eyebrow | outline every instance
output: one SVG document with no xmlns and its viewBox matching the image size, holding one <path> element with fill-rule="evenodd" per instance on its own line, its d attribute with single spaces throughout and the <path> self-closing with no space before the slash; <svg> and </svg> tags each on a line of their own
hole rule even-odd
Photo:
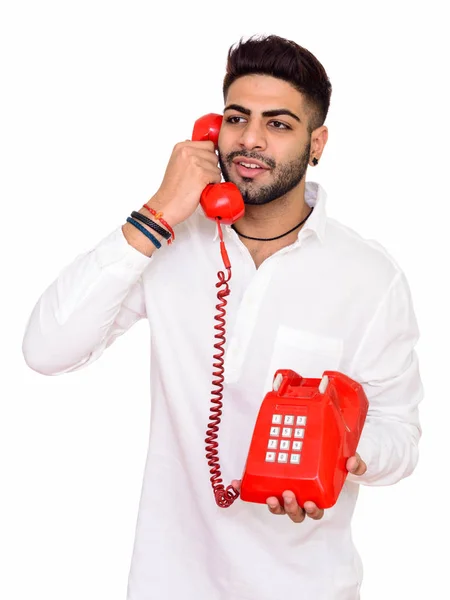
<svg viewBox="0 0 450 600">
<path fill-rule="evenodd" d="M 282 115 L 290 116 L 300 123 L 301 119 L 294 113 L 288 109 L 280 108 L 281 109 L 276 109 L 265 111 L 262 114 L 263 117 L 274 117 Z M 249 116 L 250 116 L 252 111 L 240 105 L 236 104 L 231 104 L 225 107 L 224 112 L 228 110 L 235 110 Z"/>
</svg>

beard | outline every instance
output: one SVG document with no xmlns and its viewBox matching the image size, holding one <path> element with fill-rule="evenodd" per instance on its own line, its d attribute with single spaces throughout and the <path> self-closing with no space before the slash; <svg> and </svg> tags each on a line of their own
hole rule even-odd
<svg viewBox="0 0 450 600">
<path fill-rule="evenodd" d="M 240 182 L 233 181 L 237 186 L 243 198 L 245 204 L 252 205 L 264 205 L 285 195 L 298 185 L 305 176 L 309 161 L 311 144 L 309 142 L 303 152 L 299 157 L 287 163 L 277 166 L 274 160 L 254 152 L 235 151 L 226 155 L 223 159 L 219 150 L 219 162 L 223 177 L 226 182 L 232 181 L 229 174 L 229 167 L 237 156 L 245 158 L 252 158 L 260 161 L 272 168 L 274 179 L 271 184 L 263 185 L 259 187 L 252 178 L 241 178 Z"/>
</svg>

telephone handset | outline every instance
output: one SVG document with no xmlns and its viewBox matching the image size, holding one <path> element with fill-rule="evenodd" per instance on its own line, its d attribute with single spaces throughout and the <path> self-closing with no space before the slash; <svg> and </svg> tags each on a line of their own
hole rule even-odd
<svg viewBox="0 0 450 600">
<path fill-rule="evenodd" d="M 222 223 L 228 225 L 233 223 L 242 217 L 244 213 L 244 204 L 243 199 L 236 185 L 230 182 L 214 184 L 207 185 L 201 195 L 200 203 L 207 217 L 214 220 L 218 219 Z M 223 118 L 221 115 L 210 113 L 200 118 L 195 122 L 192 135 L 192 141 L 204 141 L 208 140 L 212 141 L 217 149 L 219 133 Z"/>
</svg>

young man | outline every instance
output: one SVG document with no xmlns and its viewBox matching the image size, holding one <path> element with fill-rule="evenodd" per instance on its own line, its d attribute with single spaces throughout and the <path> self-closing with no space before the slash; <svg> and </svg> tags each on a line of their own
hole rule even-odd
<svg viewBox="0 0 450 600">
<path fill-rule="evenodd" d="M 219 138 L 219 163 L 211 141 L 184 141 L 175 146 L 160 187 L 145 208 L 67 268 L 41 297 L 30 318 L 23 347 L 28 366 L 47 375 L 77 370 L 96 360 L 107 346 L 142 317 L 150 322 L 152 424 L 128 589 L 128 599 L 244 600 L 357 600 L 361 583 L 361 565 L 351 538 L 351 519 L 360 484 L 390 485 L 409 475 L 416 466 L 420 433 L 417 408 L 423 394 L 414 347 L 418 333 L 407 283 L 400 268 L 383 249 L 325 215 L 325 192 L 319 184 L 304 181 L 307 167 L 320 161 L 329 133 L 324 125 L 332 89 L 324 68 L 311 53 L 290 41 L 271 36 L 246 40 L 230 48 L 224 86 L 224 117 Z M 209 419 L 217 272 L 223 269 L 215 223 L 204 216 L 198 202 L 205 185 L 221 181 L 221 170 L 225 179 L 235 183 L 245 199 L 245 215 L 233 225 L 222 229 L 233 272 L 227 304 L 223 411 L 219 434 L 221 469 L 226 486 L 233 476 L 233 487 L 238 491 L 257 412 L 277 369 L 292 369 L 305 377 L 321 377 L 324 370 L 341 371 L 363 385 L 370 405 L 357 453 L 346 462 L 349 475 L 336 504 L 323 512 L 312 501 L 300 506 L 290 489 L 283 493 L 283 505 L 270 496 L 266 505 L 235 501 L 229 509 L 218 508 L 211 490 L 209 466 L 205 457 L 205 430 Z M 171 235 L 173 243 L 160 245 Z"/>
</svg>

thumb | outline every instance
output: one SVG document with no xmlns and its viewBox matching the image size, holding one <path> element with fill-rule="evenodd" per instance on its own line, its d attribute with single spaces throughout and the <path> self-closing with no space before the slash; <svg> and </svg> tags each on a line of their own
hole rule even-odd
<svg viewBox="0 0 450 600">
<path fill-rule="evenodd" d="M 241 480 L 235 480 L 237 479 L 233 480 L 232 480 L 231 484 L 234 489 L 238 492 L 240 492 L 241 486 Z"/>
</svg>

